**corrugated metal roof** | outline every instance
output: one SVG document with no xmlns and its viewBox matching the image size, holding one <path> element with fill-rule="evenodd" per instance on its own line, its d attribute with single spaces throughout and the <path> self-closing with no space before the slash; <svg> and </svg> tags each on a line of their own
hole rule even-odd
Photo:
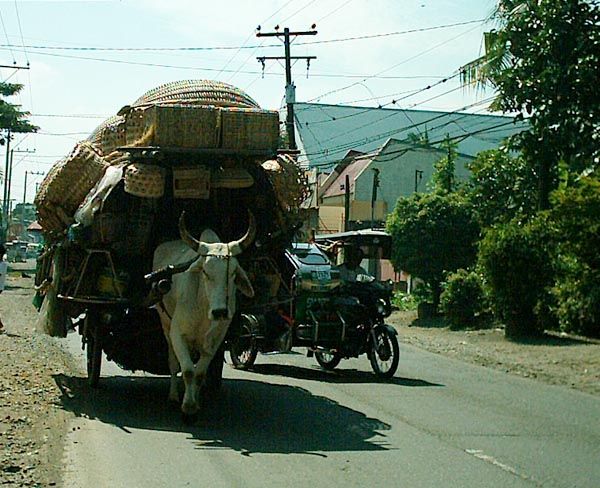
<svg viewBox="0 0 600 488">
<path fill-rule="evenodd" d="M 452 112 L 392 109 L 386 109 L 306 103 L 296 103 L 294 111 L 298 137 L 302 152 L 299 163 L 309 166 L 330 166 L 342 159 L 349 150 L 356 150 L 368 153 L 375 151 L 391 138 L 405 140 L 410 134 L 421 135 L 427 134 L 429 140 L 433 142 L 442 140 L 448 135 L 452 137 L 466 136 L 464 140 L 458 140 L 458 152 L 473 157 L 480 151 L 497 148 L 506 137 L 524 130 L 527 126 L 526 122 L 513 123 L 513 117 Z"/>
</svg>

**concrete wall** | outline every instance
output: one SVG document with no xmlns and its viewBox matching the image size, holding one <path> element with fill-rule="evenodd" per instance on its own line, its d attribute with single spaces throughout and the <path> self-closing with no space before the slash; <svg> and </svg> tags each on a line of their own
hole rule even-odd
<svg viewBox="0 0 600 488">
<path fill-rule="evenodd" d="M 398 198 L 402 196 L 408 196 L 415 192 L 415 175 L 417 170 L 422 172 L 422 177 L 418 183 L 417 188 L 418 192 L 429 192 L 431 179 L 434 169 L 434 164 L 445 156 L 445 152 L 440 150 L 428 148 L 418 148 L 410 147 L 398 141 L 390 140 L 382 150 L 364 170 L 358 177 L 355 186 L 355 200 L 371 202 L 374 168 L 379 169 L 379 185 L 377 199 L 384 201 L 388 212 L 393 211 Z M 472 158 L 459 155 L 455 163 L 455 175 L 458 180 L 468 180 L 469 172 L 465 166 Z"/>
</svg>

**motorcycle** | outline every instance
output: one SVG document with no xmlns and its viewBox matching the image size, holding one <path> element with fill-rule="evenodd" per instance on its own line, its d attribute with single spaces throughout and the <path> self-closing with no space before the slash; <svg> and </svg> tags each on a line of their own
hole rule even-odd
<svg viewBox="0 0 600 488">
<path fill-rule="evenodd" d="M 391 378 L 397 370 L 399 359 L 399 348 L 396 330 L 383 322 L 391 312 L 391 286 L 366 279 L 356 283 L 342 284 L 337 271 L 318 247 L 310 244 L 298 244 L 286 253 L 287 263 L 290 267 L 287 274 L 291 276 L 289 284 L 289 298 L 273 308 L 252 313 L 242 313 L 233 321 L 227 341 L 232 365 L 238 369 L 248 369 L 252 367 L 259 352 L 286 352 L 295 347 L 306 347 L 308 357 L 315 357 L 320 366 L 328 370 L 334 369 L 342 359 L 356 357 L 366 354 L 376 375 L 382 378 Z"/>
</svg>

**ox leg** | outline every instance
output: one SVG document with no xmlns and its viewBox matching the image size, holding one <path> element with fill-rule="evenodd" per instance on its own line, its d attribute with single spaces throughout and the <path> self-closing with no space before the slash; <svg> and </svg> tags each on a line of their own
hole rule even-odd
<svg viewBox="0 0 600 488">
<path fill-rule="evenodd" d="M 181 368 L 185 390 L 182 405 L 182 412 L 187 415 L 192 415 L 196 413 L 198 409 L 198 405 L 196 400 L 197 396 L 197 386 L 194 380 L 195 374 L 195 370 L 188 347 L 181 335 L 175 332 L 172 327 L 170 335 L 172 346 Z"/>
<path fill-rule="evenodd" d="M 168 360 L 170 376 L 169 400 L 178 403 L 180 400 L 179 396 L 178 381 L 177 375 L 180 370 L 180 365 L 176 355 L 174 351 L 170 341 L 168 341 L 168 351 L 169 355 Z"/>
</svg>

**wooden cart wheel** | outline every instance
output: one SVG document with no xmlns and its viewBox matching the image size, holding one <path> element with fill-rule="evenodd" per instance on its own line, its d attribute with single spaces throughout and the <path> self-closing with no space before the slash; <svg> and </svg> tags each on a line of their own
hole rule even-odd
<svg viewBox="0 0 600 488">
<path fill-rule="evenodd" d="M 93 388 L 97 388 L 99 384 L 102 356 L 102 344 L 100 330 L 100 321 L 96 311 L 88 310 L 85 320 L 86 342 L 87 366 L 88 384 Z"/>
</svg>

